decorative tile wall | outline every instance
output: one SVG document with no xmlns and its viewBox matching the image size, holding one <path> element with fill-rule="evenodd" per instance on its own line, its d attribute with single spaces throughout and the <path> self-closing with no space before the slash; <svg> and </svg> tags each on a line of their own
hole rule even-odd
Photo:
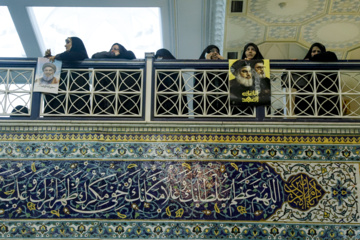
<svg viewBox="0 0 360 240">
<path fill-rule="evenodd" d="M 292 134 L 290 130 L 268 127 L 261 133 L 247 129 L 234 134 L 232 127 L 216 129 L 196 127 L 177 133 L 171 128 L 161 127 L 159 131 L 139 126 L 124 128 L 97 127 L 96 131 L 91 127 L 83 126 L 81 130 L 75 127 L 64 128 L 44 127 L 40 129 L 26 126 L 22 132 L 14 132 L 12 127 L 1 127 L 0 139 L 0 239 L 51 239 L 55 238 L 76 239 L 169 239 L 173 238 L 196 239 L 231 238 L 254 239 L 356 239 L 360 237 L 359 208 L 359 135 L 348 129 L 327 129 L 327 132 L 338 131 L 331 134 L 324 133 L 320 134 L 306 129 L 300 134 Z"/>
</svg>

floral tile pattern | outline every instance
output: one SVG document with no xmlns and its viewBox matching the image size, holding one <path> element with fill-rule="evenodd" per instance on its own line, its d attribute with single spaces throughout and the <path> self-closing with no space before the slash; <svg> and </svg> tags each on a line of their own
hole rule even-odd
<svg viewBox="0 0 360 240">
<path fill-rule="evenodd" d="M 41 141 L 37 142 L 33 141 L 27 142 L 0 142 L 0 158 L 5 159 L 31 159 L 35 160 L 58 159 L 108 159 L 117 160 L 121 159 L 132 160 L 142 159 L 151 160 L 252 160 L 264 160 L 271 161 L 282 160 L 287 161 L 291 160 L 304 161 L 358 161 L 360 154 L 360 145 L 355 145 L 305 144 L 289 144 L 229 143 L 211 143 L 207 144 L 201 143 L 145 143 L 137 142 L 129 143 L 107 142 L 87 142 L 81 141 L 77 142 L 57 141 L 49 142 Z"/>
</svg>

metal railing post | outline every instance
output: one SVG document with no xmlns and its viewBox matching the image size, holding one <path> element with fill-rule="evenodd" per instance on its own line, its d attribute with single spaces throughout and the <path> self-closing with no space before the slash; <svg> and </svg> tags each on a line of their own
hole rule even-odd
<svg viewBox="0 0 360 240">
<path fill-rule="evenodd" d="M 152 102 L 153 96 L 152 98 L 153 73 L 153 69 L 154 53 L 145 53 L 145 69 L 146 81 L 143 87 L 145 87 L 145 102 L 144 106 L 145 108 L 145 121 L 150 123 L 151 119 Z"/>
<path fill-rule="evenodd" d="M 41 92 L 33 92 L 32 97 L 31 110 L 31 114 L 30 119 L 33 120 L 38 119 L 40 116 L 41 112 Z"/>
</svg>

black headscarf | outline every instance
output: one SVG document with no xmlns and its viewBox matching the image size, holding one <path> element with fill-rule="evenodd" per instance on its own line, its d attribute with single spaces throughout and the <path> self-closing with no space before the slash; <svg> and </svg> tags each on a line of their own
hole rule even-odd
<svg viewBox="0 0 360 240">
<path fill-rule="evenodd" d="M 131 60 L 136 59 L 136 57 L 134 53 L 132 51 L 128 50 L 122 45 L 118 43 L 114 43 L 111 47 L 109 51 L 104 51 L 93 54 L 92 57 L 94 59 L 109 58 L 126 59 Z M 111 51 L 113 47 L 114 46 L 118 46 L 120 54 L 116 55 Z"/>
<path fill-rule="evenodd" d="M 82 40 L 80 38 L 76 37 L 70 37 L 72 41 L 72 46 L 69 52 L 75 52 L 79 53 L 85 57 L 83 58 L 88 58 L 88 55 L 85 47 Z"/>
<path fill-rule="evenodd" d="M 55 59 L 59 60 L 68 61 L 80 61 L 85 59 L 88 58 L 88 55 L 85 47 L 81 39 L 77 37 L 70 37 L 70 38 L 72 42 L 72 46 L 69 51 L 66 51 L 60 54 L 55 55 Z"/>
<path fill-rule="evenodd" d="M 206 59 L 206 54 L 210 53 L 210 51 L 214 48 L 216 48 L 217 49 L 219 54 L 220 54 L 220 51 L 218 47 L 214 45 L 210 45 L 206 47 L 203 51 L 199 58 L 200 59 Z"/>
<path fill-rule="evenodd" d="M 118 43 L 114 43 L 111 48 L 109 52 L 111 52 L 112 47 L 115 45 L 117 45 L 119 48 L 120 54 L 115 58 L 120 58 L 132 60 L 132 59 L 136 59 L 135 55 L 132 51 L 128 50 L 122 45 Z"/>
<path fill-rule="evenodd" d="M 246 57 L 245 53 L 247 49 L 249 46 L 253 46 L 256 52 L 255 56 L 251 59 L 253 60 L 258 59 L 264 59 L 264 58 L 259 49 L 257 45 L 253 43 L 249 43 L 247 44 L 246 44 L 243 50 L 242 56 L 241 59 L 245 59 Z"/>
<path fill-rule="evenodd" d="M 311 53 L 313 48 L 316 47 L 318 47 L 320 49 L 321 53 L 325 53 L 326 51 L 326 47 L 322 44 L 317 42 L 313 44 L 312 44 L 307 53 L 304 59 L 304 60 L 306 59 L 310 59 L 308 60 L 312 59 Z"/>
<path fill-rule="evenodd" d="M 126 48 L 122 45 L 118 43 L 114 43 L 111 47 L 109 51 L 110 53 L 111 51 L 113 47 L 113 46 L 117 45 L 119 48 L 120 55 L 121 54 L 125 52 L 127 52 Z"/>
<path fill-rule="evenodd" d="M 163 48 L 158 50 L 157 51 L 155 55 L 155 59 L 159 58 L 157 57 L 162 57 L 162 59 L 176 59 L 171 53 L 169 50 Z"/>
</svg>

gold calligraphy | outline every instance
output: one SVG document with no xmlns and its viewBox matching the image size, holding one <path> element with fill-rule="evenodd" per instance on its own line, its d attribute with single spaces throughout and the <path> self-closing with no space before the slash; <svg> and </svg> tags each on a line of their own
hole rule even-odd
<svg viewBox="0 0 360 240">
<path fill-rule="evenodd" d="M 324 196 L 325 192 L 322 188 L 317 182 L 316 180 L 304 174 L 299 174 L 289 178 L 289 181 L 284 185 L 285 192 L 289 194 L 288 197 L 288 203 L 293 207 L 305 211 L 316 205 L 321 199 Z"/>
<path fill-rule="evenodd" d="M 242 93 L 242 97 L 243 96 L 246 98 L 242 98 L 242 102 L 246 102 L 248 103 L 255 102 L 259 102 L 259 91 L 255 90 L 249 91 L 249 90 L 247 91 Z"/>
</svg>

